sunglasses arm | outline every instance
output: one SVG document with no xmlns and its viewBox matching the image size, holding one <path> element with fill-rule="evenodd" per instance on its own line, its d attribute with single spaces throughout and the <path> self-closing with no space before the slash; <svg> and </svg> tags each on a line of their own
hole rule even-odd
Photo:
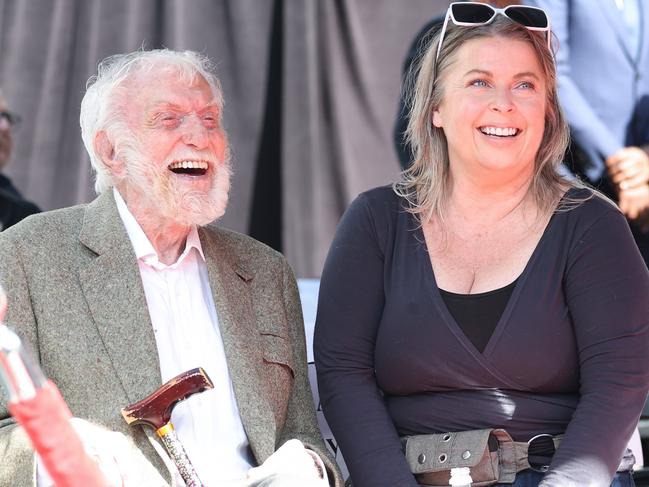
<svg viewBox="0 0 649 487">
<path fill-rule="evenodd" d="M 435 60 L 435 64 L 436 64 L 439 58 L 441 51 L 441 47 L 442 47 L 445 34 L 448 24 L 450 18 L 451 12 L 450 7 L 447 11 L 443 25 L 441 31 L 438 43 L 436 55 Z"/>
</svg>

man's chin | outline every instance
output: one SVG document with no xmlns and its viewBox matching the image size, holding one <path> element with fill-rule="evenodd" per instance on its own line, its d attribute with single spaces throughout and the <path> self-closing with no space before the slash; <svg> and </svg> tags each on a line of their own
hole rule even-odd
<svg viewBox="0 0 649 487">
<path fill-rule="evenodd" d="M 200 226 L 204 226 L 220 218 L 224 215 L 227 203 L 227 197 L 217 201 L 199 201 L 202 199 L 191 201 L 191 205 L 186 201 L 178 207 L 178 211 L 172 212 L 172 214 L 166 216 L 176 223 L 186 226 L 190 226 L 195 225 Z"/>
<path fill-rule="evenodd" d="M 207 214 L 197 214 L 187 215 L 185 220 L 187 225 L 195 225 L 200 227 L 205 226 L 217 220 L 223 216 L 224 211 L 219 212 L 214 212 Z"/>
</svg>

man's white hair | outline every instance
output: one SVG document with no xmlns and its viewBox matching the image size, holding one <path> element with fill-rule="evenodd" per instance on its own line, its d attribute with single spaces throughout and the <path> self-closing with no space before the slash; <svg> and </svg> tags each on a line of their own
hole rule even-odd
<svg viewBox="0 0 649 487">
<path fill-rule="evenodd" d="M 221 117 L 223 102 L 220 83 L 214 72 L 213 63 L 205 56 L 193 51 L 175 51 L 167 49 L 145 51 L 137 51 L 108 57 L 99 63 L 97 75 L 92 76 L 86 84 L 87 89 L 81 103 L 80 116 L 81 135 L 86 149 L 90 157 L 91 164 L 96 174 L 95 189 L 98 194 L 114 186 L 113 177 L 94 149 L 94 140 L 97 133 L 103 130 L 107 133 L 109 139 L 114 142 L 132 137 L 132 133 L 126 125 L 124 116 L 129 104 L 129 97 L 138 96 L 124 88 L 125 81 L 135 76 L 153 72 L 171 72 L 176 74 L 182 79 L 186 79 L 188 86 L 199 76 L 205 79 L 211 88 Z"/>
</svg>

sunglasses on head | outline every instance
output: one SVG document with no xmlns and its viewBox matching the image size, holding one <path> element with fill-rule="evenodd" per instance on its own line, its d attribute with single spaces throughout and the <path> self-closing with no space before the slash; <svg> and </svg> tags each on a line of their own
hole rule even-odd
<svg viewBox="0 0 649 487">
<path fill-rule="evenodd" d="M 550 21 L 545 11 L 539 8 L 535 7 L 520 5 L 511 5 L 501 9 L 487 4 L 470 2 L 454 2 L 449 5 L 439 39 L 435 61 L 438 61 L 449 20 L 459 26 L 477 26 L 486 25 L 492 22 L 498 14 L 503 15 L 511 20 L 520 24 L 532 31 L 539 31 L 547 33 L 547 38 L 548 48 L 551 48 L 550 39 Z"/>
</svg>

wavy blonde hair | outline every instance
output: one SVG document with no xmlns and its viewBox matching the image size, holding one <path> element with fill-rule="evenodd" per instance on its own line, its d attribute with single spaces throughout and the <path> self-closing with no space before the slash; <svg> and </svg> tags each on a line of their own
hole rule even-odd
<svg viewBox="0 0 649 487">
<path fill-rule="evenodd" d="M 434 216 L 444 222 L 445 205 L 450 195 L 451 187 L 447 141 L 442 128 L 435 127 L 432 122 L 432 114 L 440 105 L 444 96 L 444 78 L 456 59 L 460 47 L 469 40 L 492 37 L 501 37 L 528 43 L 534 50 L 541 66 L 546 83 L 547 96 L 544 133 L 535 161 L 535 169 L 529 191 L 541 213 L 548 214 L 555 210 L 557 203 L 569 187 L 582 185 L 575 181 L 570 181 L 557 172 L 569 144 L 569 130 L 559 103 L 556 82 L 556 69 L 553 54 L 548 47 L 544 34 L 532 31 L 500 14 L 490 24 L 471 27 L 456 26 L 449 22 L 438 62 L 435 58 L 440 32 L 433 35 L 409 74 L 407 84 L 410 88 L 408 92 L 409 123 L 406 132 L 407 141 L 413 149 L 414 163 L 401 173 L 401 179 L 393 185 L 394 191 L 409 202 L 408 211 L 414 213 L 422 224 Z"/>
</svg>

